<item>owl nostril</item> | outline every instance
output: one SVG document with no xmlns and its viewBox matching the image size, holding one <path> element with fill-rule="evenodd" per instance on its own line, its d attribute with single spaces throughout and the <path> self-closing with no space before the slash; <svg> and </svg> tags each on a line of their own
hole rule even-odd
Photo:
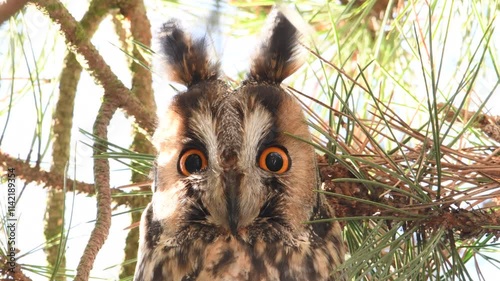
<svg viewBox="0 0 500 281">
<path fill-rule="evenodd" d="M 228 171 L 235 168 L 238 161 L 238 156 L 235 150 L 231 148 L 227 148 L 225 149 L 224 149 L 220 156 L 220 164 L 224 171 Z"/>
</svg>

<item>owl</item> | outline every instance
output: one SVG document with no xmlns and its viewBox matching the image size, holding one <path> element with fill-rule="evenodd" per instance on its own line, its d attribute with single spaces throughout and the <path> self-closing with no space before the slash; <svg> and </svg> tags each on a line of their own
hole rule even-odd
<svg viewBox="0 0 500 281">
<path fill-rule="evenodd" d="M 194 39 L 184 31 L 177 21 L 171 20 L 164 24 L 159 36 L 166 67 L 171 80 L 185 85 L 188 89 L 174 96 L 164 115 L 159 117 L 159 124 L 153 138 L 158 153 L 154 172 L 153 195 L 141 218 L 138 257 L 134 280 L 204 280 L 215 281 L 272 280 L 345 280 L 344 274 L 337 268 L 343 263 L 345 252 L 340 226 L 336 221 L 307 223 L 314 220 L 334 217 L 334 213 L 322 194 L 313 191 L 319 188 L 314 149 L 304 141 L 312 139 L 301 107 L 294 97 L 280 87 L 281 82 L 300 68 L 300 32 L 280 10 L 274 10 L 268 20 L 268 28 L 253 57 L 247 77 L 237 88 L 233 89 L 221 77 L 218 63 L 210 58 L 205 38 Z"/>
</svg>

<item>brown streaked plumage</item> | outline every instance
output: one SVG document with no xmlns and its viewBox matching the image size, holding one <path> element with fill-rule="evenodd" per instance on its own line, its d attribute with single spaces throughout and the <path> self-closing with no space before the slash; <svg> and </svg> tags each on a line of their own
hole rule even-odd
<svg viewBox="0 0 500 281">
<path fill-rule="evenodd" d="M 282 13 L 275 10 L 268 37 L 260 45 L 251 65 L 247 80 L 237 89 L 230 89 L 226 83 L 218 79 L 218 64 L 211 61 L 204 47 L 204 39 L 193 42 L 173 20 L 165 24 L 160 37 L 171 79 L 187 86 L 187 90 L 175 96 L 164 116 L 160 116 L 160 121 L 154 140 L 158 153 L 154 175 L 154 194 L 141 219 L 141 234 L 135 280 L 214 280 L 345 280 L 345 276 L 335 269 L 344 261 L 345 250 L 340 227 L 337 222 L 306 224 L 310 220 L 334 217 L 334 213 L 320 194 L 314 192 L 318 185 L 313 147 L 298 139 L 311 139 L 300 105 L 280 87 L 280 83 L 300 66 L 297 56 L 298 32 Z"/>
</svg>

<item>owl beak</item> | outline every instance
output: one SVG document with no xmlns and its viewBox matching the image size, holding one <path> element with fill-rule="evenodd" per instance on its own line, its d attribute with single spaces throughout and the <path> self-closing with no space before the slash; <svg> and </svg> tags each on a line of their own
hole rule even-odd
<svg viewBox="0 0 500 281">
<path fill-rule="evenodd" d="M 228 222 L 229 228 L 232 234 L 236 236 L 238 231 L 238 227 L 240 214 L 240 185 L 243 174 L 233 169 L 223 172 L 224 191 L 225 189 L 226 202 L 228 217 Z"/>
</svg>

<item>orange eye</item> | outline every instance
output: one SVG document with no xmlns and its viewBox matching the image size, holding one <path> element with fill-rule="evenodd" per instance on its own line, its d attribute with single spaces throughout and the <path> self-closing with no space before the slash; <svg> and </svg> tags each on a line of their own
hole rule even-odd
<svg viewBox="0 0 500 281">
<path fill-rule="evenodd" d="M 288 155 L 286 151 L 282 148 L 273 146 L 267 148 L 260 154 L 259 159 L 259 167 L 264 170 L 278 174 L 281 174 L 289 170 L 291 164 L 291 160 Z"/>
<path fill-rule="evenodd" d="M 203 170 L 207 167 L 207 159 L 204 153 L 197 149 L 189 149 L 182 153 L 179 159 L 178 168 L 181 174 L 185 176 L 190 176 L 191 174 L 199 172 Z"/>
</svg>

